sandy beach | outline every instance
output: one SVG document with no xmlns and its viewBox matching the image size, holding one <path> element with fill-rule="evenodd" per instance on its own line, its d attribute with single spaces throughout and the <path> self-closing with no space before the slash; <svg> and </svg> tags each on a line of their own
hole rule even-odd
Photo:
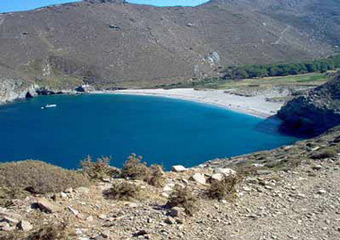
<svg viewBox="0 0 340 240">
<path fill-rule="evenodd" d="M 222 90 L 195 90 L 192 88 L 183 88 L 181 89 L 172 89 L 168 90 L 162 89 L 134 89 L 122 90 L 99 92 L 93 92 L 97 93 L 126 94 L 137 95 L 158 96 L 192 101 L 215 105 L 228 109 L 262 118 L 267 118 L 276 114 L 277 111 L 282 107 L 283 103 L 270 102 L 266 101 L 266 96 L 262 95 L 259 95 L 252 97 L 239 96 L 234 94 L 226 93 Z"/>
</svg>

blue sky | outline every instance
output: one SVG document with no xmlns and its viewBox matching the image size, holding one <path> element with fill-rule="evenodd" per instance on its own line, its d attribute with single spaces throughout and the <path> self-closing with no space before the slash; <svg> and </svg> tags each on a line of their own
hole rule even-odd
<svg viewBox="0 0 340 240">
<path fill-rule="evenodd" d="M 78 0 L 0 0 L 0 12 L 20 11 L 33 9 L 45 6 L 70 2 L 75 2 Z M 146 4 L 158 6 L 195 6 L 203 3 L 209 1 L 207 0 L 126 0 L 131 3 L 142 4 Z"/>
</svg>

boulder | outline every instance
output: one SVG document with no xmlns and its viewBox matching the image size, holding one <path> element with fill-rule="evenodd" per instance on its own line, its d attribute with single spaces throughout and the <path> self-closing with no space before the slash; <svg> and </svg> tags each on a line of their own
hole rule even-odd
<svg viewBox="0 0 340 240">
<path fill-rule="evenodd" d="M 230 168 L 216 168 L 215 170 L 214 168 L 214 173 L 220 173 L 227 177 L 231 175 L 235 175 L 236 173 L 237 172 Z"/>
<path fill-rule="evenodd" d="M 172 171 L 175 172 L 182 172 L 187 170 L 184 166 L 180 165 L 176 165 L 172 167 Z"/>
<path fill-rule="evenodd" d="M 25 220 L 21 220 L 18 224 L 17 227 L 21 230 L 25 231 L 29 231 L 32 230 L 33 227 L 29 222 Z"/>
<path fill-rule="evenodd" d="M 174 207 L 170 209 L 169 215 L 172 217 L 182 217 L 186 215 L 185 213 L 185 209 L 180 207 Z"/>
<path fill-rule="evenodd" d="M 44 198 L 39 198 L 36 203 L 39 208 L 43 211 L 47 213 L 53 213 L 61 211 L 61 208 L 58 206 L 54 204 L 48 200 Z"/>
<path fill-rule="evenodd" d="M 206 184 L 206 180 L 204 174 L 200 173 L 196 173 L 190 177 L 190 180 L 192 180 L 200 184 Z"/>
<path fill-rule="evenodd" d="M 224 174 L 220 173 L 216 173 L 212 174 L 212 175 L 209 179 L 210 182 L 215 181 L 222 181 L 225 176 Z"/>
</svg>

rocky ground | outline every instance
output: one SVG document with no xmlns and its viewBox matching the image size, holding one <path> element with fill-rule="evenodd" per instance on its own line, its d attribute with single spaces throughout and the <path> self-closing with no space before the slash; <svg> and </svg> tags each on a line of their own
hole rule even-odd
<svg viewBox="0 0 340 240">
<path fill-rule="evenodd" d="M 229 159 L 217 159 L 190 169 L 175 169 L 165 174 L 168 183 L 162 188 L 156 188 L 142 181 L 106 178 L 86 188 L 66 189 L 58 194 L 35 195 L 19 200 L 12 200 L 10 204 L 0 209 L 1 223 L 0 236 L 4 239 L 46 239 L 31 236 L 40 229 L 60 223 L 67 223 L 66 228 L 58 231 L 66 231 L 69 235 L 65 238 L 55 236 L 49 239 L 204 239 L 306 239 L 340 239 L 340 173 L 340 130 L 334 130 L 323 136 L 274 150 L 256 153 Z M 204 193 L 210 187 L 209 178 L 217 179 L 224 174 L 234 174 L 233 168 L 241 180 L 237 186 L 237 197 L 226 200 L 209 200 Z M 164 206 L 175 184 L 187 186 L 198 200 L 198 211 L 192 216 L 187 215 L 182 208 L 175 207 L 171 209 Z M 102 192 L 111 187 L 112 183 L 126 181 L 142 187 L 142 193 L 138 200 L 128 201 L 108 200 L 104 196 Z"/>
</svg>

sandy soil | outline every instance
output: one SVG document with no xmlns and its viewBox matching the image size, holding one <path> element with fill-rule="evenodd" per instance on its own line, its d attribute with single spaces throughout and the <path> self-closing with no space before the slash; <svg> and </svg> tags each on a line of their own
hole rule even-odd
<svg viewBox="0 0 340 240">
<path fill-rule="evenodd" d="M 235 111 L 244 113 L 252 115 L 257 117 L 266 118 L 275 115 L 278 110 L 282 107 L 283 103 L 270 102 L 266 101 L 266 96 L 262 95 L 258 95 L 253 97 L 240 96 L 224 92 L 224 90 L 195 90 L 191 88 L 186 88 L 184 89 L 172 89 L 168 90 L 162 89 L 137 89 L 121 90 L 106 92 L 94 92 L 97 93 L 103 93 L 124 94 L 158 96 L 187 100 L 216 105 L 225 108 Z"/>
</svg>

